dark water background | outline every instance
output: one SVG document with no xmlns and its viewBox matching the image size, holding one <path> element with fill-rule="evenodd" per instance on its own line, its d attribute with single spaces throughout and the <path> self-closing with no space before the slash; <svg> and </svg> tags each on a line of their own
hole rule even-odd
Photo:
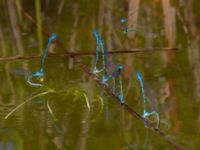
<svg viewBox="0 0 200 150">
<path fill-rule="evenodd" d="M 147 1 L 133 0 L 79 0 L 75 1 L 55 0 L 34 1 L 16 0 L 1 0 L 0 5 L 0 53 L 1 57 L 38 55 L 42 53 L 48 39 L 42 32 L 57 33 L 64 46 L 72 52 L 95 52 L 95 40 L 92 34 L 92 29 L 97 29 L 105 40 L 107 50 L 122 50 L 139 48 L 146 49 L 157 47 L 163 48 L 168 47 L 178 47 L 180 51 L 172 52 L 151 52 L 109 55 L 112 64 L 122 64 L 126 67 L 123 76 L 123 89 L 127 104 L 142 115 L 143 111 L 143 103 L 138 81 L 135 75 L 136 71 L 140 71 L 143 75 L 147 97 L 151 100 L 149 108 L 158 111 L 160 115 L 160 128 L 168 135 L 187 149 L 196 150 L 200 149 L 200 70 L 199 30 L 200 24 L 200 2 L 193 0 L 188 1 L 180 0 Z M 56 57 L 46 60 L 44 84 L 49 88 L 39 88 L 30 86 L 26 81 L 28 74 L 37 70 L 40 65 L 40 59 L 29 59 L 6 61 L 0 60 L 0 149 L 17 150 L 59 149 L 68 150 L 139 150 L 143 149 L 162 150 L 170 150 L 174 148 L 162 138 L 150 130 L 141 122 L 116 104 L 109 95 L 73 62 L 72 58 L 66 57 Z M 18 105 L 34 95 L 34 99 L 26 104 L 5 120 L 4 117 Z M 92 69 L 95 60 L 93 56 L 79 57 L 82 62 Z M 126 25 L 120 25 L 120 18 L 127 18 L 128 27 L 135 30 L 124 35 L 123 30 Z M 55 44 L 51 49 L 51 53 L 66 53 L 60 47 Z M 48 91 L 52 88 L 55 92 L 40 96 L 35 96 L 40 93 Z M 37 27 L 26 16 L 28 12 L 36 21 Z M 55 119 L 50 112 L 47 104 L 52 108 Z M 150 122 L 156 125 L 154 118 L 149 118 Z M 86 99 L 90 104 L 90 111 L 87 106 Z M 23 8 L 23 13 L 20 8 Z"/>
</svg>

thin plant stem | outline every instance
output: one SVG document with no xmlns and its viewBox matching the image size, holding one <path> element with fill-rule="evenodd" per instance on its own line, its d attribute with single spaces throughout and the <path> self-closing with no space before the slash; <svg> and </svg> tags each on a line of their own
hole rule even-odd
<svg viewBox="0 0 200 150">
<path fill-rule="evenodd" d="M 41 1 L 39 0 L 35 0 L 35 6 L 36 16 L 37 30 L 37 35 L 39 43 L 39 52 L 42 53 L 43 49 L 43 44 L 42 29 L 42 23 L 41 16 L 42 18 L 41 13 L 41 3 L 40 5 Z"/>
<path fill-rule="evenodd" d="M 49 104 L 49 100 L 48 99 L 46 104 L 47 104 L 48 111 L 49 109 L 50 114 L 55 122 L 57 119 L 54 114 Z"/>
<path fill-rule="evenodd" d="M 84 92 L 83 95 L 86 101 L 87 106 L 89 111 L 91 110 L 90 107 L 91 109 L 88 97 Z"/>
<path fill-rule="evenodd" d="M 3 118 L 5 119 L 9 119 L 7 118 L 11 115 L 21 107 L 25 104 L 38 97 L 43 96 L 50 93 L 51 93 L 55 92 L 51 90 L 49 91 L 43 92 L 33 96 L 34 97 L 31 97 L 27 100 L 20 104 L 16 107 Z"/>
<path fill-rule="evenodd" d="M 100 100 L 101 106 L 101 111 L 100 111 L 101 113 L 104 107 L 104 105 L 103 98 L 101 96 L 97 95 L 95 96 Z"/>
<path fill-rule="evenodd" d="M 17 12 L 17 13 L 19 17 L 20 26 L 21 25 L 23 25 L 22 18 L 21 5 L 21 0 L 16 0 Z"/>
<path fill-rule="evenodd" d="M 6 56 L 6 45 L 3 32 L 1 25 L 0 23 L 0 43 L 2 51 L 2 56 Z"/>
</svg>

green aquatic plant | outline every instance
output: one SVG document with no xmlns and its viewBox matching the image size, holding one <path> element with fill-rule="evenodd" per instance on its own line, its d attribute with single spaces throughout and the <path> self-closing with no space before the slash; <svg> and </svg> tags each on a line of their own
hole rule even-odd
<svg viewBox="0 0 200 150">
<path fill-rule="evenodd" d="M 26 100 L 17 106 L 4 117 L 4 119 L 7 119 L 15 112 L 20 108 L 31 101 L 39 97 L 41 97 L 50 94 L 56 94 L 60 95 L 64 97 L 68 97 L 70 95 L 74 95 L 74 99 L 73 100 L 75 101 L 79 99 L 82 100 L 84 100 L 89 111 L 91 111 L 91 106 L 89 98 L 86 92 L 78 88 L 73 88 L 75 87 L 68 88 L 68 90 L 58 90 L 52 89 L 46 86 L 42 86 L 44 87 L 38 89 L 30 95 L 30 97 Z M 54 121 L 58 120 L 57 119 L 50 106 L 49 99 L 46 100 L 46 105 L 48 110 Z M 94 99 L 100 101 L 101 108 L 100 113 L 102 110 L 104 105 L 102 97 L 98 96 L 100 95 L 95 95 Z"/>
<path fill-rule="evenodd" d="M 58 120 L 57 119 L 54 114 L 50 106 L 49 101 L 50 100 L 46 100 L 46 103 L 48 110 L 54 121 Z"/>
<path fill-rule="evenodd" d="M 91 110 L 91 108 L 88 96 L 87 95 L 84 91 L 80 90 L 75 90 L 74 93 L 75 91 L 74 95 L 79 97 L 85 99 L 86 104 L 89 111 Z"/>
<path fill-rule="evenodd" d="M 99 95 L 95 95 L 93 99 L 94 99 L 100 102 L 101 108 L 100 113 L 101 113 L 104 107 L 104 103 L 103 98 Z"/>
<path fill-rule="evenodd" d="M 70 95 L 74 95 L 74 97 L 75 95 L 74 100 L 77 100 L 79 98 L 85 100 L 86 104 L 87 107 L 90 112 L 91 108 L 89 98 L 86 92 L 80 89 L 80 88 L 71 87 L 66 90 L 68 91 L 62 91 L 62 92 L 64 95 L 66 97 Z"/>
<path fill-rule="evenodd" d="M 41 17 L 42 19 L 41 10 L 41 4 L 40 0 L 35 0 L 35 9 L 36 15 L 35 13 L 36 17 L 37 23 L 36 21 L 37 27 L 37 35 L 39 43 L 39 52 L 42 53 L 43 47 L 43 42 L 42 27 L 42 21 Z"/>
<path fill-rule="evenodd" d="M 29 102 L 35 99 L 36 98 L 43 96 L 44 96 L 51 93 L 55 93 L 55 90 L 49 88 L 45 88 L 46 90 L 42 92 L 39 90 L 38 90 L 31 94 L 31 96 L 26 100 L 20 104 L 7 114 L 4 118 L 4 119 L 8 119 L 9 115 L 10 116 L 20 108 Z"/>
<path fill-rule="evenodd" d="M 71 95 L 76 96 L 73 99 L 73 101 L 77 101 L 78 99 L 80 100 L 84 100 L 87 107 L 90 112 L 91 110 L 91 104 L 95 101 L 101 102 L 100 103 L 101 109 L 100 111 L 101 113 L 104 107 L 104 103 L 103 98 L 99 95 L 94 95 L 93 97 L 89 97 L 86 91 L 83 90 L 77 87 L 70 87 L 66 90 L 68 91 L 64 90 L 60 91 L 64 97 L 67 97 Z M 91 99 L 94 101 L 90 102 L 90 100 Z"/>
</svg>

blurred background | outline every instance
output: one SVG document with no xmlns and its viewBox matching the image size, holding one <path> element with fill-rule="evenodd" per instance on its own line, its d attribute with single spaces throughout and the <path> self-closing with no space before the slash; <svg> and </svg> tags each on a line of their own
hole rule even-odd
<svg viewBox="0 0 200 150">
<path fill-rule="evenodd" d="M 104 91 L 75 64 L 72 58 L 66 57 L 57 57 L 45 60 L 45 77 L 44 82 L 47 87 L 55 90 L 57 92 L 40 96 L 35 95 L 48 90 L 32 87 L 26 83 L 27 75 L 37 70 L 40 65 L 40 59 L 14 59 L 19 56 L 41 55 L 47 43 L 49 35 L 57 33 L 65 48 L 72 52 L 80 53 L 85 52 L 95 52 L 95 39 L 92 33 L 93 28 L 98 30 L 105 42 L 105 46 L 108 51 L 136 49 L 146 50 L 146 52 L 114 55 L 108 55 L 113 64 L 122 64 L 126 67 L 123 76 L 123 89 L 126 102 L 135 110 L 142 115 L 143 111 L 143 102 L 140 87 L 135 75 L 135 71 L 140 71 L 143 75 L 146 94 L 149 100 L 149 109 L 157 111 L 160 115 L 160 128 L 168 135 L 188 149 L 195 150 L 200 149 L 200 132 L 199 128 L 200 122 L 200 52 L 199 48 L 200 22 L 200 1 L 190 0 L 113 0 L 31 0 L 0 0 L 0 7 L 0 133 L 0 149 L 17 150 L 55 149 L 84 150 L 126 150 L 155 149 L 170 150 L 174 148 L 153 132 L 149 130 L 141 122 L 134 118 L 117 105 Z M 96 56 L 81 56 L 80 60 L 92 69 Z M 26 104 L 5 120 L 4 117 L 17 106 L 29 98 L 36 96 L 33 100 Z M 63 49 L 53 44 L 50 49 L 50 53 L 64 53 Z M 179 51 L 166 51 L 162 48 L 173 48 L 177 47 Z M 147 51 L 154 48 L 160 48 L 162 51 Z M 12 56 L 11 62 L 4 59 Z M 154 118 L 150 118 L 151 122 L 156 124 Z M 90 110 L 86 105 L 89 100 Z"/>
</svg>

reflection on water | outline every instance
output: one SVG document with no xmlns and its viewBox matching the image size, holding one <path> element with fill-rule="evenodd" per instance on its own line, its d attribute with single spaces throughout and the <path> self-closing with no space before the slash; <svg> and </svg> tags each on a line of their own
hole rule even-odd
<svg viewBox="0 0 200 150">
<path fill-rule="evenodd" d="M 124 64 L 124 72 L 122 76 L 124 96 L 128 104 L 142 115 L 143 111 L 140 88 L 134 75 L 137 69 L 142 71 L 145 81 L 145 92 L 150 99 L 157 102 L 150 102 L 152 106 L 160 115 L 160 128 L 188 149 L 199 149 L 199 132 L 200 118 L 199 107 L 200 79 L 199 47 L 197 35 L 199 31 L 196 19 L 200 14 L 194 11 L 200 6 L 194 1 L 172 3 L 168 0 L 156 2 L 147 2 L 131 0 L 127 2 L 111 0 L 107 1 L 79 1 L 75 2 L 53 1 L 46 0 L 35 7 L 41 7 L 43 29 L 51 33 L 57 32 L 67 48 L 74 52 L 80 52 L 95 51 L 95 40 L 90 30 L 97 28 L 104 41 L 108 50 L 124 48 L 153 47 L 166 47 L 182 45 L 181 51 L 176 53 L 168 52 L 155 52 L 115 55 L 110 56 L 109 60 L 118 64 Z M 0 87 L 0 149 L 65 149 L 98 150 L 107 149 L 111 150 L 146 149 L 171 149 L 172 147 L 161 138 L 149 130 L 139 121 L 119 107 L 106 93 L 102 87 L 100 87 L 76 66 L 72 59 L 64 58 L 45 59 L 45 77 L 44 84 L 49 88 L 38 88 L 30 86 L 26 81 L 31 71 L 40 68 L 40 60 L 0 62 L 0 76 L 1 82 Z M 37 45 L 30 47 L 34 40 L 43 43 L 37 39 L 36 35 L 40 35 L 35 26 L 30 23 L 31 19 L 25 20 L 24 15 L 20 10 L 19 6 L 24 8 L 32 15 L 41 9 L 34 9 L 32 2 L 17 1 L 17 7 L 15 8 L 7 2 L 1 1 L 0 26 L 0 56 L 38 54 L 39 52 Z M 155 37 L 130 32 L 125 35 L 115 25 L 123 18 L 127 23 L 127 28 L 134 29 L 139 21 L 143 33 L 156 33 Z M 79 58 L 92 69 L 95 59 L 92 55 Z M 4 117 L 21 104 L 24 104 L 5 120 Z M 54 53 L 63 52 L 60 47 L 55 47 Z M 37 38 L 48 40 L 46 36 Z M 54 92 L 47 93 L 51 88 Z M 151 123 L 154 120 L 150 118 Z"/>
</svg>

